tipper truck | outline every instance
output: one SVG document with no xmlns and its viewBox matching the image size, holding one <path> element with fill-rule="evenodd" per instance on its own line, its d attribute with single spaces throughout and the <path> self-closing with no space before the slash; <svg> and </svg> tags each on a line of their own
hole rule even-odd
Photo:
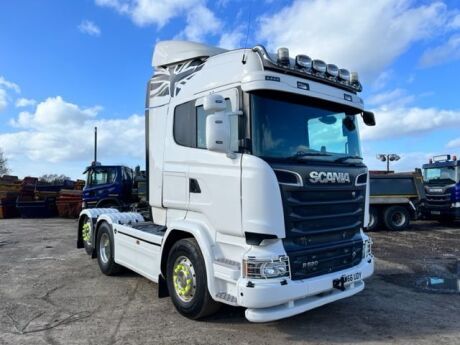
<svg viewBox="0 0 460 345">
<path fill-rule="evenodd" d="M 155 46 L 152 63 L 155 71 L 147 86 L 145 115 L 148 194 L 152 220 L 147 222 L 141 214 L 106 208 L 82 210 L 78 224 L 78 248 L 86 247 L 105 275 L 115 275 L 124 266 L 158 284 L 158 297 L 170 296 L 176 309 L 186 317 L 197 319 L 214 313 L 222 303 L 246 308 L 245 317 L 252 322 L 265 322 L 288 317 L 355 294 L 364 289 L 364 280 L 373 274 L 374 267 L 371 240 L 364 232 L 369 221 L 369 179 L 367 167 L 363 164 L 358 129 L 360 121 L 375 126 L 374 114 L 365 110 L 359 92 L 363 90 L 357 74 L 303 54 L 291 58 L 287 48 L 279 48 L 276 54 L 269 54 L 263 46 L 229 51 L 192 42 L 162 41 Z"/>
<path fill-rule="evenodd" d="M 423 209 L 424 218 L 437 220 L 443 223 L 449 223 L 460 219 L 460 162 L 455 155 L 446 154 L 435 156 L 431 159 L 429 163 L 423 165 L 423 170 L 426 198 Z"/>
</svg>

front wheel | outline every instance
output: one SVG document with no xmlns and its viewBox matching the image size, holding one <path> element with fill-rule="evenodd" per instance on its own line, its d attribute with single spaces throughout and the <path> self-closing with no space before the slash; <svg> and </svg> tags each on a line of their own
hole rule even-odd
<svg viewBox="0 0 460 345">
<path fill-rule="evenodd" d="M 389 230 L 398 231 L 405 230 L 409 226 L 410 220 L 410 214 L 406 208 L 402 206 L 392 206 L 387 208 L 384 212 L 384 221 L 386 226 Z"/>
<path fill-rule="evenodd" d="M 166 277 L 167 285 L 174 305 L 181 314 L 192 319 L 198 319 L 214 313 L 219 309 L 220 304 L 212 299 L 207 288 L 207 277 L 205 263 L 198 245 L 195 239 L 187 238 L 178 241 L 174 244 L 169 253 L 168 257 Z"/>
</svg>

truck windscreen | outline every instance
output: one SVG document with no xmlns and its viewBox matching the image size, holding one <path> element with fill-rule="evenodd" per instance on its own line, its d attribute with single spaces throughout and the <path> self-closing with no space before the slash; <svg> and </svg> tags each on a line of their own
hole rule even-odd
<svg viewBox="0 0 460 345">
<path fill-rule="evenodd" d="M 284 94 L 275 95 L 271 94 L 268 96 L 251 94 L 251 110 L 253 154 L 261 157 L 272 158 L 281 158 L 304 157 L 309 159 L 326 160 L 331 161 L 343 157 L 361 158 L 361 153 L 357 121 L 354 114 L 336 107 L 329 103 L 315 104 L 307 103 L 304 97 L 291 97 Z"/>
<path fill-rule="evenodd" d="M 102 168 L 92 169 L 88 171 L 88 180 L 87 182 L 88 186 L 93 186 L 106 184 L 115 182 L 117 173 L 117 170 L 114 168 L 109 168 L 105 167 L 107 168 Z"/>
<path fill-rule="evenodd" d="M 424 171 L 424 178 L 425 182 L 429 183 L 444 182 L 452 182 L 454 183 L 458 181 L 457 177 L 456 176 L 456 172 L 455 167 L 451 166 L 448 166 L 444 167 L 439 167 L 425 168 Z"/>
</svg>

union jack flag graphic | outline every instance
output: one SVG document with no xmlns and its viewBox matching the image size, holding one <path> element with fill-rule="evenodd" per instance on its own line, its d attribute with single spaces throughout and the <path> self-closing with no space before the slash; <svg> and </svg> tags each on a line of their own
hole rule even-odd
<svg viewBox="0 0 460 345">
<path fill-rule="evenodd" d="M 167 67 L 161 67 L 157 70 L 150 83 L 150 97 L 161 96 L 169 96 L 173 97 L 178 95 L 182 88 L 198 71 L 202 69 L 204 62 L 202 59 L 197 59 Z"/>
</svg>

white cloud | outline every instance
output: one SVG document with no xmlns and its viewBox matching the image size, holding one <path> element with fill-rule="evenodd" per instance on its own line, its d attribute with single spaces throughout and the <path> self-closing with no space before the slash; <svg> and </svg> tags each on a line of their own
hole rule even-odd
<svg viewBox="0 0 460 345">
<path fill-rule="evenodd" d="M 11 89 L 15 91 L 16 93 L 20 93 L 21 92 L 20 87 L 16 84 L 7 80 L 2 76 L 0 76 L 0 87 L 2 87 L 5 89 Z"/>
<path fill-rule="evenodd" d="M 97 106 L 83 109 L 76 105 L 65 101 L 59 96 L 55 97 L 51 97 L 38 104 L 34 113 L 26 112 L 25 111 L 20 113 L 17 119 L 11 120 L 11 125 L 22 128 L 47 128 L 56 127 L 63 128 L 71 126 L 77 126 L 82 124 L 87 120 L 94 118 L 102 109 L 100 106 Z"/>
<path fill-rule="evenodd" d="M 12 82 L 7 80 L 2 76 L 0 76 L 0 112 L 2 112 L 7 106 L 9 102 L 10 98 L 7 91 L 9 90 L 13 90 L 14 92 L 19 93 L 21 92 L 20 87 L 16 84 Z"/>
<path fill-rule="evenodd" d="M 1 112 L 5 109 L 8 104 L 8 100 L 7 95 L 5 90 L 0 88 L 0 112 Z"/>
<path fill-rule="evenodd" d="M 372 95 L 367 99 L 365 103 L 372 106 L 384 106 L 388 108 L 392 108 L 404 106 L 412 102 L 415 98 L 414 96 L 408 95 L 406 91 L 398 88 L 393 90 Z"/>
<path fill-rule="evenodd" d="M 446 128 L 454 126 L 460 126 L 460 111 L 440 109 L 435 107 L 429 108 L 410 107 L 406 106 L 394 107 L 385 105 L 371 111 L 375 113 L 377 125 L 373 127 L 361 126 L 361 137 L 365 140 L 384 139 L 388 139 L 411 134 L 427 132 L 431 130 Z"/>
<path fill-rule="evenodd" d="M 85 34 L 87 34 L 91 36 L 96 36 L 96 37 L 101 35 L 101 31 L 99 27 L 93 22 L 88 20 L 83 20 L 78 26 L 79 31 Z"/>
<path fill-rule="evenodd" d="M 16 100 L 15 105 L 17 107 L 25 107 L 32 106 L 36 104 L 36 100 L 32 99 L 22 98 L 20 98 Z"/>
<path fill-rule="evenodd" d="M 124 119 L 98 119 L 97 116 L 102 108 L 97 106 L 86 108 L 67 102 L 58 96 L 47 99 L 38 104 L 34 112 L 22 112 L 12 122 L 21 130 L 14 132 L 0 134 L 0 146 L 13 162 L 18 162 L 31 165 L 36 164 L 81 161 L 89 162 L 92 156 L 93 148 L 93 127 L 98 126 L 98 145 L 100 156 L 103 160 L 113 162 L 116 156 L 116 162 L 135 159 L 142 162 L 144 158 L 144 117 L 134 114 Z M 11 163 L 13 171 L 19 169 Z M 24 174 L 37 174 L 34 170 Z M 83 168 L 85 163 L 81 163 Z"/>
<path fill-rule="evenodd" d="M 426 50 L 423 54 L 420 60 L 420 65 L 423 67 L 427 67 L 441 64 L 447 62 L 455 60 L 460 59 L 460 34 L 451 36 L 448 41 L 445 43 L 436 47 Z"/>
<path fill-rule="evenodd" d="M 451 140 L 447 143 L 446 147 L 449 148 L 460 148 L 460 136 L 459 138 Z"/>
<path fill-rule="evenodd" d="M 394 74 L 392 70 L 386 70 L 382 72 L 376 77 L 372 84 L 372 89 L 375 90 L 380 90 L 386 87 L 389 81 L 393 78 L 393 74 Z"/>
<path fill-rule="evenodd" d="M 326 0 L 318 0 L 306 1 L 297 0 L 272 16 L 265 16 L 260 19 L 258 31 L 258 38 L 267 42 L 270 50 L 274 51 L 277 47 L 284 46 L 290 48 L 292 55 L 303 53 L 359 72 L 367 77 L 374 76 L 407 50 L 412 43 L 432 37 L 444 26 L 451 16 L 444 3 L 438 1 L 424 5 L 419 5 L 411 0 L 344 0 L 340 1 Z"/>
<path fill-rule="evenodd" d="M 182 16 L 198 6 L 203 6 L 205 0 L 95 0 L 95 3 L 100 6 L 109 7 L 115 9 L 118 13 L 129 16 L 136 25 L 143 26 L 154 24 L 160 27 L 166 25 L 172 18 Z"/>
<path fill-rule="evenodd" d="M 197 6 L 192 8 L 188 11 L 186 21 L 187 23 L 184 29 L 177 37 L 184 37 L 189 40 L 194 41 L 203 41 L 206 35 L 211 34 L 217 34 L 221 28 L 222 24 L 219 19 L 215 16 L 213 12 L 206 7 L 202 5 Z"/>
<path fill-rule="evenodd" d="M 241 27 L 233 31 L 229 32 L 225 32 L 221 35 L 220 40 L 218 46 L 219 46 L 225 49 L 236 49 L 242 47 L 242 42 L 245 37 L 244 29 Z"/>
<path fill-rule="evenodd" d="M 456 14 L 458 15 L 454 16 L 452 20 L 448 23 L 448 27 L 451 29 L 460 29 L 460 14 Z"/>
</svg>

